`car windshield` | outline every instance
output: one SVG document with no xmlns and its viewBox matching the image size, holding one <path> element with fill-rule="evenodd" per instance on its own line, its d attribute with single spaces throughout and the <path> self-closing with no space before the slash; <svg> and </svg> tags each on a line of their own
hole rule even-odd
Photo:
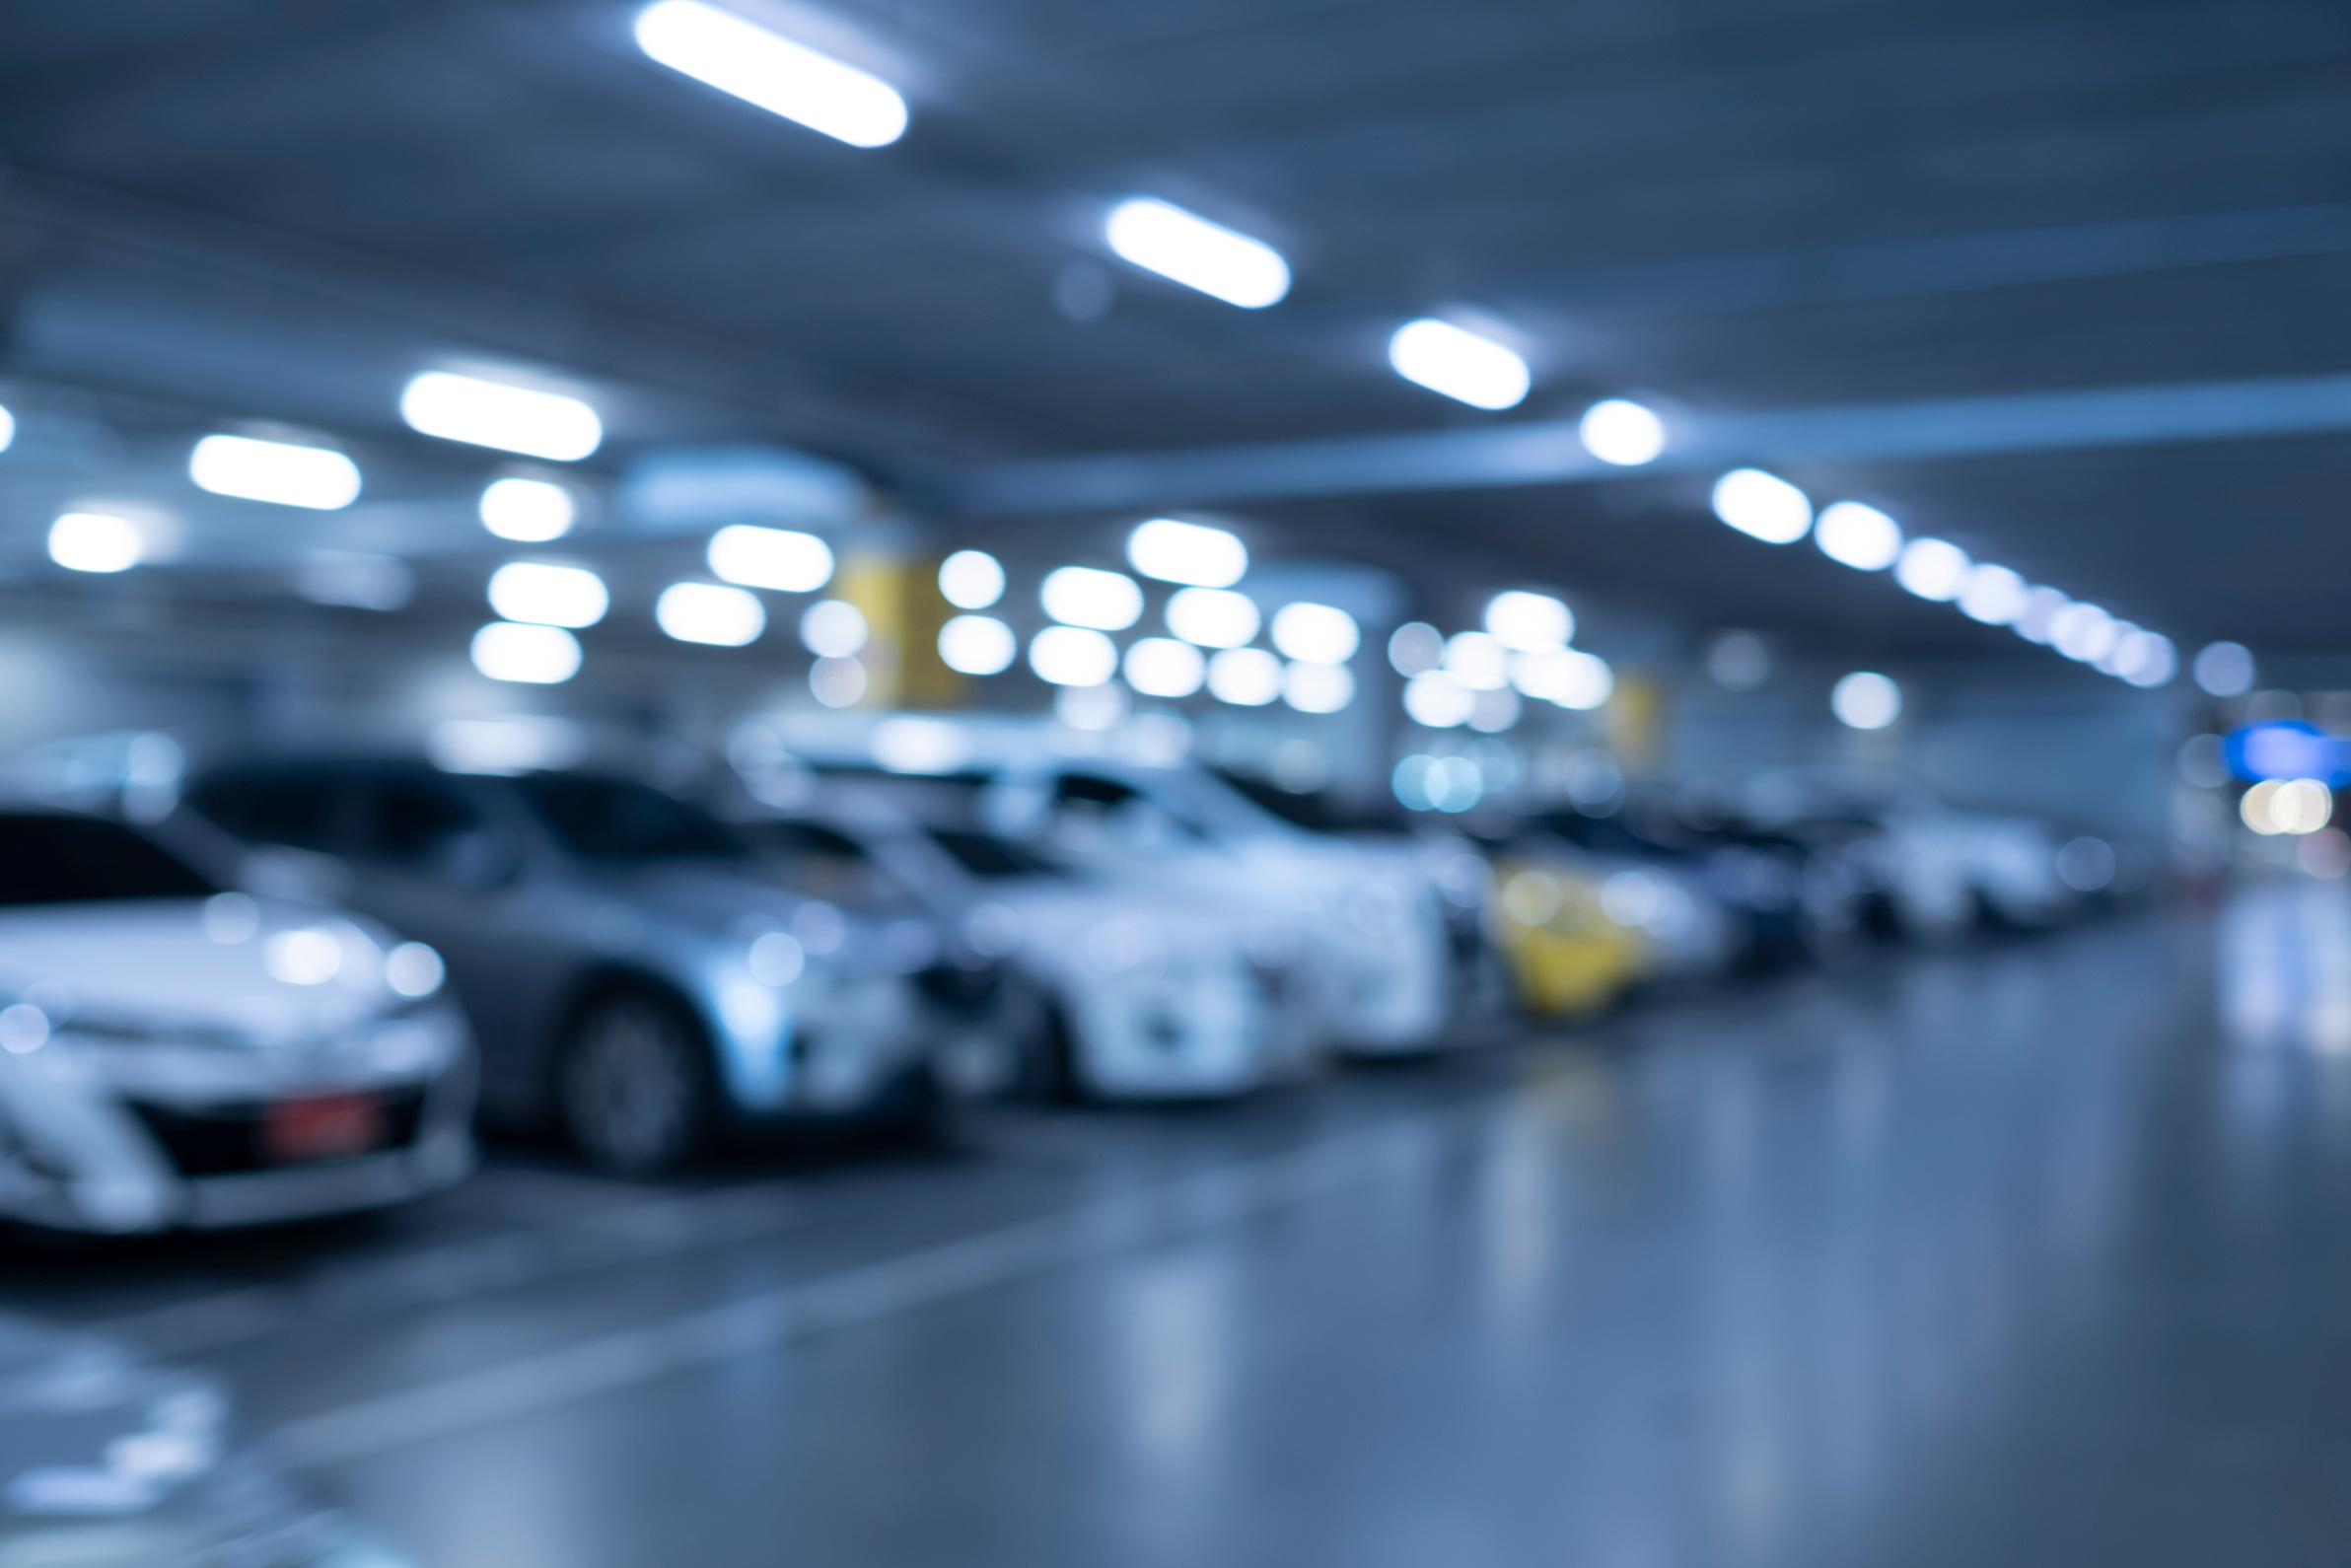
<svg viewBox="0 0 2351 1568">
<path fill-rule="evenodd" d="M 0 814 L 0 906 L 117 900 L 207 897 L 219 891 L 211 882 L 156 844 L 121 824 L 101 820 L 37 814 Z"/>
<path fill-rule="evenodd" d="M 681 858 L 744 858 L 748 847 L 715 818 L 649 786 L 625 780 L 557 774 L 523 777 L 516 785 L 534 812 L 567 849 L 583 858 L 605 860 L 648 860 Z"/>
<path fill-rule="evenodd" d="M 970 875 L 983 880 L 1012 880 L 1062 877 L 1068 875 L 1062 866 L 1033 848 L 993 834 L 945 828 L 930 828 L 929 835 Z"/>
</svg>

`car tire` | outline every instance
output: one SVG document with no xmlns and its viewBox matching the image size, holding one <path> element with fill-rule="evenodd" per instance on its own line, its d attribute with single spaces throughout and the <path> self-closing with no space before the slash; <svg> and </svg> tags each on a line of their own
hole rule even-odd
<svg viewBox="0 0 2351 1568">
<path fill-rule="evenodd" d="M 610 992 L 589 1003 L 575 1018 L 558 1058 L 555 1097 L 562 1127 L 576 1149 L 598 1169 L 623 1176 L 650 1176 L 677 1168 L 705 1146 L 715 1117 L 715 1088 L 702 1030 L 680 1004 L 650 991 Z"/>
</svg>

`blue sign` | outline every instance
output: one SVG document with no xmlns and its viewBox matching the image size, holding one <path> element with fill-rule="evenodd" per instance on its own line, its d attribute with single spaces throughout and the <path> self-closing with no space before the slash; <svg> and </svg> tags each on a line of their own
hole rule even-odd
<svg viewBox="0 0 2351 1568">
<path fill-rule="evenodd" d="M 2224 755 L 2232 774 L 2244 781 L 2314 778 L 2336 788 L 2351 783 L 2351 743 L 2300 721 L 2268 721 L 2242 727 L 2225 737 Z"/>
</svg>

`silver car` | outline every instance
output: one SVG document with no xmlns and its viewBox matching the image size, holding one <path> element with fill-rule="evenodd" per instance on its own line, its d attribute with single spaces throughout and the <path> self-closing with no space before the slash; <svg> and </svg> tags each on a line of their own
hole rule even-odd
<svg viewBox="0 0 2351 1568">
<path fill-rule="evenodd" d="M 766 878 L 743 841 L 709 815 L 640 782 L 580 772 L 504 777 L 447 774 L 421 763 L 331 760 L 257 764 L 209 773 L 186 791 L 188 805 L 250 845 L 270 846 L 316 887 L 447 954 L 451 982 L 482 1045 L 484 1117 L 506 1125 L 557 1124 L 594 1164 L 621 1173 L 649 1173 L 677 1165 L 731 1129 L 810 1118 L 918 1118 L 931 1105 L 941 1054 L 957 1045 L 956 1021 L 938 1016 L 915 979 L 938 956 Z"/>
<path fill-rule="evenodd" d="M 462 1015 L 440 995 L 444 965 L 434 952 L 340 911 L 224 889 L 146 834 L 115 821 L 46 809 L 0 811 L 0 1215 L 48 1229 L 111 1234 L 273 1222 L 394 1204 L 454 1183 L 471 1170 L 474 1060 Z"/>
</svg>

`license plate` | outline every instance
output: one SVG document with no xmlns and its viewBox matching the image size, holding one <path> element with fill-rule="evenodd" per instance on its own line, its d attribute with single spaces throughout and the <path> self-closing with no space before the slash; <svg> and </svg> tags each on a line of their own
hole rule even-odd
<svg viewBox="0 0 2351 1568">
<path fill-rule="evenodd" d="M 386 1111 L 378 1097 L 367 1094 L 345 1094 L 282 1102 L 270 1106 L 262 1127 L 264 1152 L 277 1164 L 296 1164 L 342 1158 L 369 1152 L 384 1145 L 388 1129 Z"/>
</svg>

